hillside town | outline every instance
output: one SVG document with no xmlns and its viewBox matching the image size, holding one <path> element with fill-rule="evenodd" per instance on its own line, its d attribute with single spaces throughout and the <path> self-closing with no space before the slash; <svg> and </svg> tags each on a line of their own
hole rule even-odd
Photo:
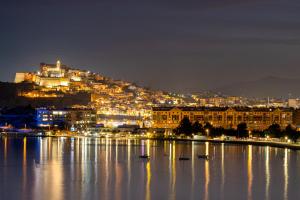
<svg viewBox="0 0 300 200">
<path fill-rule="evenodd" d="M 274 98 L 256 99 L 218 94 L 210 92 L 204 92 L 196 94 L 178 94 L 142 87 L 127 81 L 112 79 L 97 73 L 79 69 L 65 65 L 58 60 L 55 64 L 40 63 L 40 67 L 34 72 L 16 72 L 14 82 L 0 87 L 8 91 L 15 87 L 15 96 L 3 98 L 12 100 L 5 104 L 10 106 L 2 107 L 0 116 L 1 130 L 12 130 L 30 131 L 34 129 L 43 130 L 63 130 L 75 133 L 97 133 L 103 131 L 111 132 L 116 130 L 128 132 L 137 131 L 148 132 L 146 131 L 169 133 L 179 126 L 180 122 L 186 117 L 192 122 L 196 121 L 202 124 L 209 123 L 217 127 L 230 128 L 237 128 L 238 124 L 243 122 L 248 123 L 248 130 L 264 130 L 274 123 L 279 123 L 283 128 L 292 123 L 296 128 L 298 124 L 298 108 L 300 101 L 296 99 L 278 99 Z"/>
</svg>

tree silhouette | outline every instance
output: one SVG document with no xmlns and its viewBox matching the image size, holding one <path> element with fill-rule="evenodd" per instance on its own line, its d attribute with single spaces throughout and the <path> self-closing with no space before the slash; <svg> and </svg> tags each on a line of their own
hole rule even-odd
<svg viewBox="0 0 300 200">
<path fill-rule="evenodd" d="M 268 129 L 268 131 L 272 138 L 273 137 L 279 138 L 283 136 L 280 125 L 276 123 L 275 123 L 271 125 L 270 125 Z"/>
<path fill-rule="evenodd" d="M 248 135 L 247 124 L 243 122 L 237 125 L 237 137 L 248 137 Z"/>
<path fill-rule="evenodd" d="M 297 140 L 299 137 L 300 136 L 298 131 L 290 124 L 286 127 L 285 132 L 285 133 L 292 141 L 297 142 Z"/>
<path fill-rule="evenodd" d="M 194 124 L 192 126 L 193 133 L 197 134 L 198 133 L 202 133 L 203 132 L 203 128 L 202 124 L 199 123 L 199 121 L 198 121 L 194 122 Z"/>
<path fill-rule="evenodd" d="M 179 125 L 176 129 L 177 130 L 175 130 L 177 134 L 181 134 L 192 135 L 193 131 L 192 123 L 190 121 L 188 117 L 184 117 L 181 121 Z"/>
</svg>

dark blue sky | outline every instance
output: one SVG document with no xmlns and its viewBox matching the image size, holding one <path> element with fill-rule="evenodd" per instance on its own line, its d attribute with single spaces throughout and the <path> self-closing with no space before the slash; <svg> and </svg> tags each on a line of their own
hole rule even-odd
<svg viewBox="0 0 300 200">
<path fill-rule="evenodd" d="M 15 71 L 28 71 L 36 69 L 40 62 L 54 62 L 58 57 L 65 64 L 92 70 L 117 79 L 121 78 L 155 88 L 178 91 L 196 91 L 218 87 L 238 81 L 258 79 L 265 76 L 278 76 L 292 78 L 297 78 L 300 73 L 300 0 L 294 0 L 174 0 L 144 1 L 140 0 L 128 1 L 110 1 L 48 0 L 44 1 L 30 0 L 0 0 L 0 39 L 0 64 L 1 68 L 0 81 L 12 81 Z"/>
</svg>

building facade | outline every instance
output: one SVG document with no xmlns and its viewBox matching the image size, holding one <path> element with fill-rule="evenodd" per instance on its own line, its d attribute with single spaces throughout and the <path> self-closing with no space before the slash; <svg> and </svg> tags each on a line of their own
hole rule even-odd
<svg viewBox="0 0 300 200">
<path fill-rule="evenodd" d="M 70 128 L 71 126 L 71 130 L 86 130 L 86 129 L 91 127 L 95 127 L 97 122 L 96 115 L 96 111 L 93 109 L 70 109 L 68 110 L 67 119 L 67 123 Z"/>
<path fill-rule="evenodd" d="M 248 130 L 264 130 L 268 128 L 271 124 L 275 123 L 279 124 L 281 128 L 285 128 L 289 124 L 293 124 L 293 110 L 284 108 L 259 108 L 237 107 L 230 108 L 222 107 L 154 107 L 152 111 L 152 128 L 159 128 L 172 129 L 176 128 L 184 117 L 188 117 L 191 122 L 199 121 L 202 124 L 209 122 L 215 127 L 236 128 L 239 123 L 247 123 Z"/>
<path fill-rule="evenodd" d="M 36 123 L 37 127 L 45 128 L 46 127 L 50 129 L 51 128 L 55 128 L 55 127 L 63 129 L 69 129 L 74 131 L 79 130 L 83 130 L 87 128 L 94 127 L 96 126 L 96 111 L 92 109 L 72 108 L 57 110 L 58 109 L 44 108 L 37 108 L 36 111 Z"/>
<path fill-rule="evenodd" d="M 288 99 L 288 107 L 295 108 L 293 109 L 298 109 L 300 106 L 300 99 Z"/>
</svg>

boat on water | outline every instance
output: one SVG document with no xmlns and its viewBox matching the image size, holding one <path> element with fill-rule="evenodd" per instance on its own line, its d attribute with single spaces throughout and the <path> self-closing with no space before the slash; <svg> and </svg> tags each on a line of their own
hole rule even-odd
<svg viewBox="0 0 300 200">
<path fill-rule="evenodd" d="M 144 159 L 149 159 L 151 157 L 149 155 L 145 154 L 144 155 L 140 155 L 139 158 Z"/>
<path fill-rule="evenodd" d="M 180 162 L 181 161 L 186 161 L 191 159 L 188 157 L 184 157 L 183 156 L 179 157 Z"/>
<path fill-rule="evenodd" d="M 209 155 L 198 155 L 196 156 L 200 159 L 204 159 L 208 160 L 209 159 Z"/>
</svg>

